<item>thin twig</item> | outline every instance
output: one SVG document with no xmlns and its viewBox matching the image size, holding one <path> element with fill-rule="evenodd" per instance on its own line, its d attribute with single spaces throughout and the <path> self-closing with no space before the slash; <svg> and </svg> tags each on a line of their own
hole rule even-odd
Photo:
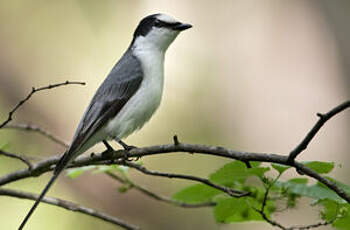
<svg viewBox="0 0 350 230">
<path fill-rule="evenodd" d="M 287 230 L 289 229 L 285 227 L 279 223 L 273 220 L 272 220 L 269 218 L 267 216 L 264 211 L 257 209 L 253 209 L 256 211 L 261 215 L 263 219 L 271 225 L 279 228 L 283 230 Z"/>
<path fill-rule="evenodd" d="M 178 139 L 178 136 L 176 135 L 173 136 L 174 145 L 178 145 L 180 143 Z"/>
<path fill-rule="evenodd" d="M 8 113 L 8 117 L 4 122 L 0 124 L 0 129 L 4 127 L 6 125 L 13 119 L 13 115 L 18 108 L 19 108 L 27 101 L 31 98 L 33 94 L 39 91 L 46 90 L 62 86 L 67 85 L 76 84 L 81 85 L 85 85 L 85 82 L 80 82 L 68 81 L 64 81 L 66 82 L 55 84 L 54 84 L 38 88 L 32 87 L 32 89 L 30 93 L 22 100 L 18 102 L 16 106 Z"/>
<path fill-rule="evenodd" d="M 147 175 L 159 176 L 160 177 L 174 178 L 183 179 L 200 182 L 209 186 L 215 188 L 224 192 L 233 197 L 242 197 L 247 196 L 251 193 L 241 191 L 215 184 L 206 179 L 194 176 L 181 174 L 167 173 L 165 173 L 154 171 L 149 170 L 143 166 L 133 163 L 129 161 L 122 161 L 124 160 L 120 161 L 120 164 L 123 165 L 133 168 Z"/>
<path fill-rule="evenodd" d="M 312 224 L 304 226 L 294 226 L 286 229 L 289 230 L 306 230 L 319 227 L 324 226 L 326 226 L 331 224 L 335 221 L 323 221 L 325 222 L 315 223 L 317 224 Z"/>
<path fill-rule="evenodd" d="M 129 224 L 124 221 L 96 210 L 89 208 L 83 206 L 79 204 L 76 204 L 72 202 L 56 198 L 50 197 L 44 197 L 42 201 L 48 204 L 54 205 L 68 210 L 77 212 L 92 216 L 105 221 L 119 226 L 125 229 L 130 230 L 139 230 L 140 228 L 136 226 Z M 0 196 L 9 196 L 19 198 L 34 200 L 36 200 L 38 196 L 34 194 L 26 192 L 11 189 L 7 189 L 1 188 L 0 191 Z"/>
<path fill-rule="evenodd" d="M 298 145 L 295 149 L 291 151 L 289 155 L 288 162 L 293 162 L 298 155 L 304 150 L 306 149 L 308 145 L 317 133 L 326 122 L 331 118 L 337 114 L 350 107 L 350 101 L 345 101 L 345 102 L 337 106 L 325 114 L 321 114 L 319 113 L 316 115 L 320 118 L 319 119 L 313 127 L 307 134 L 303 140 Z"/>
<path fill-rule="evenodd" d="M 17 159 L 21 161 L 27 165 L 29 169 L 30 170 L 31 170 L 33 166 L 29 159 L 25 156 L 18 154 L 16 154 L 8 152 L 1 150 L 0 151 L 0 155 L 1 155 L 11 158 Z"/>
<path fill-rule="evenodd" d="M 321 226 L 325 226 L 333 223 L 336 220 L 322 222 L 314 224 L 307 225 L 303 226 L 299 226 L 285 227 L 281 224 L 276 221 L 273 220 L 268 217 L 265 212 L 265 209 L 270 191 L 272 187 L 280 177 L 283 174 L 279 174 L 274 180 L 267 185 L 263 200 L 262 205 L 260 209 L 258 209 L 252 208 L 260 214 L 265 221 L 273 226 L 277 227 L 283 230 L 306 230 L 319 227 Z"/>
<path fill-rule="evenodd" d="M 280 174 L 271 182 L 269 182 L 266 188 L 266 192 L 265 190 L 263 201 L 260 209 L 253 209 L 256 211 L 261 215 L 264 220 L 273 226 L 277 227 L 283 230 L 287 230 L 288 229 L 279 223 L 271 219 L 267 216 L 265 212 L 265 208 L 267 203 L 268 197 L 270 190 L 277 180 L 280 178 L 281 174 Z"/>
<path fill-rule="evenodd" d="M 176 200 L 170 198 L 165 196 L 159 195 L 147 189 L 146 188 L 136 184 L 129 180 L 125 178 L 125 179 L 111 172 L 106 172 L 107 175 L 121 183 L 125 185 L 129 185 L 130 187 L 135 189 L 148 196 L 156 200 L 171 204 L 177 206 L 187 208 L 188 208 L 211 207 L 216 205 L 216 203 L 214 202 L 206 202 L 193 204 L 191 203 L 187 203 Z"/>
<path fill-rule="evenodd" d="M 30 124 L 9 124 L 11 125 L 7 125 L 3 128 L 8 129 L 14 129 L 19 130 L 36 132 L 46 137 L 56 143 L 66 148 L 70 147 L 69 146 L 69 144 L 60 138 L 46 130 L 38 126 Z"/>
</svg>

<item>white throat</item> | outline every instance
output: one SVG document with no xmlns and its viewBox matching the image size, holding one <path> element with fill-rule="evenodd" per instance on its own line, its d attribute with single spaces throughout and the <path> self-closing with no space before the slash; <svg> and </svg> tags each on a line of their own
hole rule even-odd
<svg viewBox="0 0 350 230">
<path fill-rule="evenodd" d="M 131 49 L 133 54 L 138 58 L 141 63 L 143 71 L 144 76 L 144 80 L 148 81 L 152 81 L 153 84 L 159 84 L 163 87 L 164 64 L 164 58 L 166 50 L 162 49 L 154 44 L 147 41 L 146 37 L 138 37 L 135 41 Z"/>
</svg>

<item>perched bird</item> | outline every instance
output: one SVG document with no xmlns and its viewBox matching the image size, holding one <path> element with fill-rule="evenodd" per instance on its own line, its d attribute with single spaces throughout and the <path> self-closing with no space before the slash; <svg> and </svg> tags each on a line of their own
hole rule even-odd
<svg viewBox="0 0 350 230">
<path fill-rule="evenodd" d="M 191 28 L 193 26 L 178 21 L 169 15 L 163 14 L 154 14 L 143 18 L 137 27 L 133 35 L 133 39 L 127 50 L 111 71 L 94 95 L 79 124 L 69 148 L 63 155 L 54 170 L 52 177 L 30 210 L 21 224 L 19 230 L 23 228 L 33 212 L 59 175 L 67 166 L 72 160 L 96 144 L 102 141 L 107 144 L 106 140 L 116 139 L 125 149 L 130 147 L 120 140 L 125 138 L 136 130 L 141 128 L 151 117 L 159 106 L 161 101 L 163 89 L 164 63 L 164 57 L 167 49 L 181 31 Z"/>
</svg>

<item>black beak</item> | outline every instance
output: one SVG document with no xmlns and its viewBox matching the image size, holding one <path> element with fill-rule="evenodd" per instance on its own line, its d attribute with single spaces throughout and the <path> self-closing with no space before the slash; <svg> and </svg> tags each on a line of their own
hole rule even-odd
<svg viewBox="0 0 350 230">
<path fill-rule="evenodd" d="M 185 23 L 182 23 L 178 24 L 171 28 L 178 31 L 182 31 L 190 28 L 193 26 L 190 24 Z"/>
</svg>

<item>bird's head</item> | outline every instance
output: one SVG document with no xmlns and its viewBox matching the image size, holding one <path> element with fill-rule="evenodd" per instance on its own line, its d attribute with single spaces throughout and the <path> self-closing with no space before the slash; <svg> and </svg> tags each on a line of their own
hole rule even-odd
<svg viewBox="0 0 350 230">
<path fill-rule="evenodd" d="M 143 18 L 137 27 L 134 33 L 133 44 L 134 48 L 145 48 L 158 49 L 161 51 L 165 52 L 166 50 L 180 32 L 184 30 L 188 29 L 192 27 L 192 25 L 180 22 L 171 16 L 164 14 L 154 14 Z"/>
</svg>

